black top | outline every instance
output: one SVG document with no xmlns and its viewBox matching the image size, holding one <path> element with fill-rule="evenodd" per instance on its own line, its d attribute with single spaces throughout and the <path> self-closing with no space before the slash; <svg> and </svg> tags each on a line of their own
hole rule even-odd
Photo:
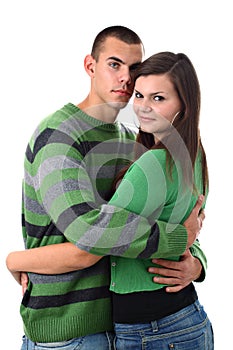
<svg viewBox="0 0 233 350">
<path fill-rule="evenodd" d="M 154 291 L 134 292 L 136 293 L 122 294 L 113 293 L 113 319 L 115 323 L 146 323 L 152 321 L 158 320 L 164 317 L 172 314 L 191 304 L 197 300 L 197 294 L 194 287 L 192 283 L 180 291 L 175 293 L 170 293 L 166 292 L 164 288 Z"/>
</svg>

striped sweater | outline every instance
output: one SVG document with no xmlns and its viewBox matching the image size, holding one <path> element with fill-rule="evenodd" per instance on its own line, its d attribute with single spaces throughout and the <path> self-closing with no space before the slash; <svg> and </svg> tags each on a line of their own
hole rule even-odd
<svg viewBox="0 0 233 350">
<path fill-rule="evenodd" d="M 112 329 L 111 308 L 111 296 L 109 290 L 110 276 L 108 254 L 136 258 L 160 257 L 163 251 L 165 255 L 181 255 L 186 247 L 187 235 L 183 226 L 177 225 L 172 233 L 166 233 L 166 223 L 151 224 L 143 217 L 107 204 L 110 198 L 113 179 L 120 169 L 132 158 L 135 134 L 121 123 L 107 124 L 90 117 L 72 104 L 68 104 L 42 121 L 36 130 L 27 147 L 25 159 L 25 174 L 23 184 L 22 225 L 25 248 L 31 248 L 69 241 L 94 254 L 107 256 L 93 266 L 84 270 L 58 275 L 49 275 L 29 274 L 30 283 L 22 301 L 20 311 L 24 324 L 25 334 L 34 342 L 54 342 Z M 203 256 L 200 250 L 196 249 L 194 253 L 202 260 Z"/>
</svg>

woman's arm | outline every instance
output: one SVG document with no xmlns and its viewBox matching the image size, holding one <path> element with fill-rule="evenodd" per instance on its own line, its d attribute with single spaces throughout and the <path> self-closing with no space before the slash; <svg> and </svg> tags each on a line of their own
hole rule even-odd
<svg viewBox="0 0 233 350">
<path fill-rule="evenodd" d="M 70 242 L 55 244 L 41 247 L 28 249 L 20 251 L 10 252 L 6 259 L 6 264 L 8 269 L 13 275 L 18 282 L 19 278 L 17 272 L 32 272 L 40 274 L 59 274 L 82 269 L 86 268 L 94 264 L 102 258 L 101 256 L 97 256 L 83 251 Z"/>
</svg>

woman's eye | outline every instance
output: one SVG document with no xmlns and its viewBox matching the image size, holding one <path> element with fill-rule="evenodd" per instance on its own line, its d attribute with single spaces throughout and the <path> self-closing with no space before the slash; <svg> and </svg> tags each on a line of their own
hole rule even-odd
<svg viewBox="0 0 233 350">
<path fill-rule="evenodd" d="M 156 101 L 160 101 L 164 100 L 164 97 L 162 96 L 157 95 L 155 96 L 154 97 L 155 102 Z"/>
<path fill-rule="evenodd" d="M 140 92 L 135 92 L 135 98 L 142 98 L 143 97 L 142 94 L 138 93 Z"/>
</svg>

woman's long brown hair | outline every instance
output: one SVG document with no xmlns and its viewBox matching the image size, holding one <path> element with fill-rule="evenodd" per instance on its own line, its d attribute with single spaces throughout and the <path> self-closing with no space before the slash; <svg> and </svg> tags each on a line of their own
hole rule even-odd
<svg viewBox="0 0 233 350">
<path fill-rule="evenodd" d="M 195 162 L 199 151 L 201 152 L 203 187 L 203 194 L 205 195 L 207 191 L 209 183 L 207 162 L 204 148 L 202 144 L 199 129 L 199 124 L 201 97 L 199 81 L 195 70 L 191 61 L 185 54 L 181 53 L 175 54 L 171 52 L 160 52 L 146 59 L 139 67 L 135 73 L 135 81 L 141 76 L 156 75 L 167 74 L 174 86 L 182 104 L 182 109 L 176 118 L 173 124 L 173 130 L 164 141 L 155 144 L 153 135 L 149 133 L 144 132 L 139 129 L 135 145 L 135 161 L 144 153 L 146 149 L 161 148 L 165 148 L 167 152 L 167 164 L 171 175 L 171 169 L 176 159 L 181 161 L 184 178 L 190 182 L 190 172 L 185 165 L 184 152 L 186 146 L 192 166 L 191 173 L 192 177 Z M 116 179 L 115 184 L 124 176 L 130 165 L 129 163 L 118 175 Z M 177 131 L 183 141 L 177 143 Z M 172 154 L 168 151 L 172 148 Z"/>
</svg>

